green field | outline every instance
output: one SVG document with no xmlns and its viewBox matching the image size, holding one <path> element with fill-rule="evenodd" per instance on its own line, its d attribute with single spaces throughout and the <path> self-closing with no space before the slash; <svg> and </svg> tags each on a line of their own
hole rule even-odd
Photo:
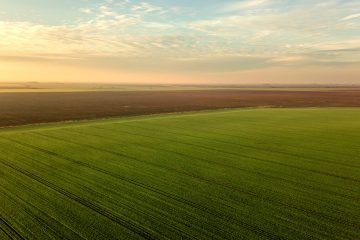
<svg viewBox="0 0 360 240">
<path fill-rule="evenodd" d="M 51 124 L 0 130 L 0 239 L 132 239 L 136 238 L 157 239 L 344 239 L 360 239 L 360 108 L 310 108 L 306 109 L 253 109 L 208 111 L 195 113 L 158 115 L 74 123 Z"/>
</svg>

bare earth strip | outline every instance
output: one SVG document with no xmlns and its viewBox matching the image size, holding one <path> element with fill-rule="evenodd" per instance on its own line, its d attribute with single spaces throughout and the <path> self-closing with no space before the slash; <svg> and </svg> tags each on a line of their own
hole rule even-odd
<svg viewBox="0 0 360 240">
<path fill-rule="evenodd" d="M 287 91 L 255 90 L 251 91 L 245 90 L 222 90 L 202 91 L 198 90 L 186 91 L 152 91 L 118 92 L 76 92 L 18 93 L 0 93 L 0 127 L 39 123 L 75 120 L 103 118 L 108 117 L 142 115 L 147 114 L 173 112 L 228 108 L 253 107 L 360 107 L 360 91 L 355 90 L 317 91 Z"/>
</svg>

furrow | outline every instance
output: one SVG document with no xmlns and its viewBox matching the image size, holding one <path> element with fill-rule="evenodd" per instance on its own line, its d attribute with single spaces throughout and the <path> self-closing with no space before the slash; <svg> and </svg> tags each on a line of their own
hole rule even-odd
<svg viewBox="0 0 360 240">
<path fill-rule="evenodd" d="M 284 163 L 271 160 L 268 160 L 248 155 L 236 153 L 231 152 L 219 149 L 216 149 L 209 147 L 197 144 L 181 141 L 169 138 L 157 138 L 159 139 L 181 144 L 195 147 L 200 148 L 219 153 L 231 155 L 236 157 L 240 157 L 252 159 L 258 161 L 279 165 L 299 170 L 311 172 L 319 174 L 333 177 L 360 183 L 360 179 L 357 179 L 350 177 L 334 174 L 328 172 L 307 168 L 301 167 L 294 165 Z M 128 132 L 127 131 L 115 129 L 114 131 L 130 134 L 143 137 L 152 138 L 154 137 L 152 136 Z M 100 127 L 95 127 L 98 128 Z"/>
<path fill-rule="evenodd" d="M 260 235 L 265 236 L 269 239 L 278 239 L 277 236 L 250 224 L 243 221 L 239 221 L 239 219 L 232 219 L 228 216 L 223 214 L 219 212 L 215 212 L 201 205 L 199 205 L 193 202 L 168 193 L 158 189 L 141 183 L 127 178 L 123 176 L 113 173 L 89 164 L 84 163 L 80 161 L 74 160 L 70 158 L 61 156 L 52 152 L 36 147 L 10 139 L 7 140 L 12 141 L 24 146 L 26 146 L 56 157 L 59 157 L 85 167 L 104 173 L 108 175 L 127 182 L 137 186 L 148 190 L 156 193 L 163 196 L 193 207 L 197 209 L 205 212 L 215 217 L 225 220 L 231 220 L 232 224 L 237 225 Z M 242 225 L 238 225 L 239 223 Z"/>
<path fill-rule="evenodd" d="M 0 226 L 4 233 L 12 239 L 17 240 L 26 240 L 6 221 L 2 215 L 0 215 Z"/>
<path fill-rule="evenodd" d="M 320 212 L 313 209 L 303 208 L 297 206 L 293 204 L 283 202 L 267 197 L 263 197 L 253 192 L 245 191 L 230 186 L 230 189 L 259 199 L 263 201 L 269 202 L 280 206 L 289 208 L 294 209 L 300 212 L 302 212 L 308 215 L 312 215 L 329 222 L 344 224 L 351 226 L 355 228 L 360 226 L 359 224 L 345 219 L 339 219 L 332 217 Z M 97 167 L 77 161 L 70 158 L 61 156 L 47 150 L 42 151 L 48 153 L 54 156 L 65 158 L 70 161 L 76 162 L 78 164 L 92 168 L 99 171 L 113 176 L 118 177 L 128 182 L 130 180 L 123 177 L 124 176 L 119 176 Z M 13 141 L 26 146 L 26 145 L 31 147 L 31 145 L 23 143 L 18 142 L 14 139 Z M 38 147 L 33 148 L 40 151 L 44 150 Z M 142 186 L 143 185 L 131 180 L 130 181 Z M 223 187 L 229 188 L 229 186 L 221 185 Z M 66 139 L 62 141 L 70 141 Z M 130 159 L 137 160 L 132 158 Z M 167 193 L 164 194 L 167 195 Z"/>
<path fill-rule="evenodd" d="M 23 169 L 17 167 L 3 159 L 0 158 L 0 162 L 4 165 L 14 170 L 19 172 L 28 177 L 59 193 L 80 204 L 96 212 L 100 215 L 109 219 L 117 223 L 146 239 L 156 239 L 163 238 L 163 236 L 157 234 L 153 232 L 154 233 L 148 232 L 150 231 L 134 224 L 127 220 L 125 220 L 103 207 L 94 203 L 92 203 L 58 186 Z"/>
<path fill-rule="evenodd" d="M 201 158 L 196 156 L 174 151 L 157 146 L 156 148 L 152 148 L 139 142 L 130 142 L 133 144 L 140 147 L 147 149 L 161 151 L 166 152 L 180 156 L 186 158 L 186 159 L 191 158 L 195 159 L 199 161 L 224 167 L 231 169 L 234 169 L 251 174 L 253 174 L 270 179 L 273 179 L 285 182 L 294 185 L 326 193 L 330 195 L 334 195 L 348 199 L 353 200 L 358 200 L 359 198 L 343 194 L 338 192 L 325 189 L 311 185 L 306 184 L 287 179 L 277 176 L 275 176 L 252 170 L 241 168 L 237 166 L 221 163 L 207 159 Z M 71 131 L 86 136 L 90 136 L 99 138 L 104 139 L 103 136 L 98 135 L 93 133 L 85 133 L 77 131 Z M 115 139 L 113 145 L 121 145 L 117 143 L 122 139 Z M 37 134 L 42 136 L 46 136 L 50 138 L 50 136 L 43 134 Z M 129 141 L 125 141 L 127 142 L 122 143 L 129 143 Z M 130 135 L 136 135 L 128 133 Z M 105 138 L 109 140 L 109 137 Z"/>
<path fill-rule="evenodd" d="M 161 132 L 169 133 L 171 134 L 184 136 L 192 138 L 196 138 L 207 141 L 210 140 L 216 143 L 221 143 L 234 146 L 247 148 L 256 150 L 257 151 L 262 151 L 271 153 L 275 153 L 286 156 L 300 158 L 303 160 L 311 162 L 314 161 L 318 162 L 325 163 L 342 166 L 347 166 L 345 167 L 360 169 L 360 166 L 346 163 L 341 163 L 333 161 L 307 156 L 306 157 L 299 154 L 274 150 L 270 150 L 266 148 L 262 148 L 257 146 L 242 144 L 224 141 L 213 139 L 214 138 L 202 137 L 193 135 L 185 134 L 182 132 L 176 132 L 167 130 L 165 131 L 162 130 Z M 127 126 L 131 128 L 135 128 L 147 131 L 152 131 L 152 129 L 136 126 L 124 123 L 125 124 L 120 124 L 126 126 Z M 201 130 L 197 129 L 197 132 L 207 133 L 206 132 L 202 132 Z M 182 129 L 179 127 L 176 127 L 176 128 Z M 173 126 L 172 129 L 175 128 Z M 246 138 L 244 139 L 248 139 L 250 138 Z M 186 129 L 182 128 L 184 130 Z"/>
</svg>

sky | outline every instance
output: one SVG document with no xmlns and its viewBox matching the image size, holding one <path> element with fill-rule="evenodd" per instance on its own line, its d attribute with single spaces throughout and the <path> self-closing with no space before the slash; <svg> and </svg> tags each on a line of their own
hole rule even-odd
<svg viewBox="0 0 360 240">
<path fill-rule="evenodd" d="M 360 84 L 360 0 L 244 0 L 240 1 L 222 0 L 78 0 L 0 0 L 0 81 L 7 82 L 25 81 L 60 82 L 162 83 L 207 84 L 252 84 L 275 83 L 298 84 Z"/>
</svg>

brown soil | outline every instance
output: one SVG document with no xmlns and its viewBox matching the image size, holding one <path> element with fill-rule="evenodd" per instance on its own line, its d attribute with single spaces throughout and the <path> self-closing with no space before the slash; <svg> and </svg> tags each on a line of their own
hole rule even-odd
<svg viewBox="0 0 360 240">
<path fill-rule="evenodd" d="M 360 91 L 253 91 L 231 90 L 216 90 L 212 91 L 207 91 L 137 92 L 104 92 L 50 93 L 0 93 L 0 127 L 9 126 L 70 120 L 91 119 L 107 117 L 140 115 L 145 114 L 213 109 L 228 108 L 257 107 L 360 107 Z"/>
</svg>

